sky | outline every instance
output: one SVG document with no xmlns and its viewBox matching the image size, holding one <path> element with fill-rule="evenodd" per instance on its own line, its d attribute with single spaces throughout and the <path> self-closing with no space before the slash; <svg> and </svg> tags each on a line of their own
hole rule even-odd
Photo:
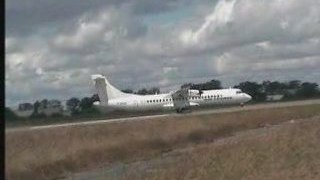
<svg viewBox="0 0 320 180">
<path fill-rule="evenodd" d="M 5 100 L 6 106 L 11 106 L 26 102 L 32 102 L 46 98 L 64 100 L 74 97 L 80 97 L 90 96 L 95 93 L 90 74 L 104 74 L 112 84 L 120 89 L 132 89 L 136 90 L 141 88 L 160 87 L 162 92 L 167 92 L 178 88 L 184 83 L 192 82 L 197 83 L 217 79 L 221 81 L 224 87 L 232 86 L 244 81 L 255 81 L 260 82 L 264 80 L 283 81 L 298 80 L 320 83 L 320 0 L 195 0 L 94 0 L 88 1 L 68 0 L 7 0 L 5 10 L 5 53 Z"/>
</svg>

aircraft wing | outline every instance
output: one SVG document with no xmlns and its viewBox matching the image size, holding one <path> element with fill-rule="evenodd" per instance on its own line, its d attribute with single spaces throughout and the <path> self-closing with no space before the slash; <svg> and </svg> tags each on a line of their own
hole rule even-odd
<svg viewBox="0 0 320 180">
<path fill-rule="evenodd" d="M 202 92 L 201 90 L 191 90 L 188 88 L 181 88 L 183 89 L 178 89 L 180 90 L 170 92 L 168 96 L 172 97 L 172 103 L 168 104 L 166 104 L 162 107 L 171 107 L 177 109 L 177 110 L 187 108 L 191 106 L 199 106 L 199 103 L 191 102 L 190 101 L 190 97 L 201 96 Z"/>
<path fill-rule="evenodd" d="M 175 91 L 173 91 L 169 93 L 171 97 L 172 96 L 174 98 L 185 98 L 189 97 L 189 89 L 187 88 L 183 88 Z"/>
<path fill-rule="evenodd" d="M 182 88 L 184 89 L 178 89 L 180 90 L 170 92 L 169 95 L 171 97 L 177 98 L 180 97 L 182 98 L 183 97 L 187 98 L 185 97 L 196 96 L 201 96 L 202 92 L 203 94 L 202 90 L 191 89 L 187 88 Z"/>
</svg>

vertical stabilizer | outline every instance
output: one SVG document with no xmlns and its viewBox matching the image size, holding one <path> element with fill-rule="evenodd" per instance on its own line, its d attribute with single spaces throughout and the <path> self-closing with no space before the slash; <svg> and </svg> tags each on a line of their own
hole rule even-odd
<svg viewBox="0 0 320 180">
<path fill-rule="evenodd" d="M 98 74 L 97 75 L 93 75 L 91 76 L 93 81 L 94 81 L 97 92 L 101 103 L 106 105 L 110 99 L 119 98 L 126 96 L 128 96 L 127 95 L 116 88 L 109 83 L 105 76 Z"/>
</svg>

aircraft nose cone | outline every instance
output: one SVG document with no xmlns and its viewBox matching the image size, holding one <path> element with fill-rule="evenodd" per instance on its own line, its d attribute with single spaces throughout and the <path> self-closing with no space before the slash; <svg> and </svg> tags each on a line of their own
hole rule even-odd
<svg viewBox="0 0 320 180">
<path fill-rule="evenodd" d="M 253 98 L 249 95 L 247 93 L 246 96 L 248 100 L 249 101 Z"/>
</svg>

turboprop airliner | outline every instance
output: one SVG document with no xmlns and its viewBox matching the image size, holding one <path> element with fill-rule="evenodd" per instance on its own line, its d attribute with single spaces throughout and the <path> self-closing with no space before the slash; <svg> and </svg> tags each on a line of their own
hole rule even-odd
<svg viewBox="0 0 320 180">
<path fill-rule="evenodd" d="M 237 104 L 242 105 L 247 102 L 251 100 L 251 96 L 243 92 L 239 89 L 234 88 L 214 90 L 196 90 L 185 88 L 172 92 L 164 94 L 146 95 L 141 95 L 125 93 L 116 88 L 111 84 L 109 82 L 105 76 L 98 74 L 90 76 L 93 79 L 100 101 L 93 102 L 95 106 L 102 110 L 116 110 L 139 111 L 151 110 L 170 109 L 174 109 L 179 113 L 185 110 L 189 109 L 194 106 L 213 105 L 218 105 Z"/>
</svg>

